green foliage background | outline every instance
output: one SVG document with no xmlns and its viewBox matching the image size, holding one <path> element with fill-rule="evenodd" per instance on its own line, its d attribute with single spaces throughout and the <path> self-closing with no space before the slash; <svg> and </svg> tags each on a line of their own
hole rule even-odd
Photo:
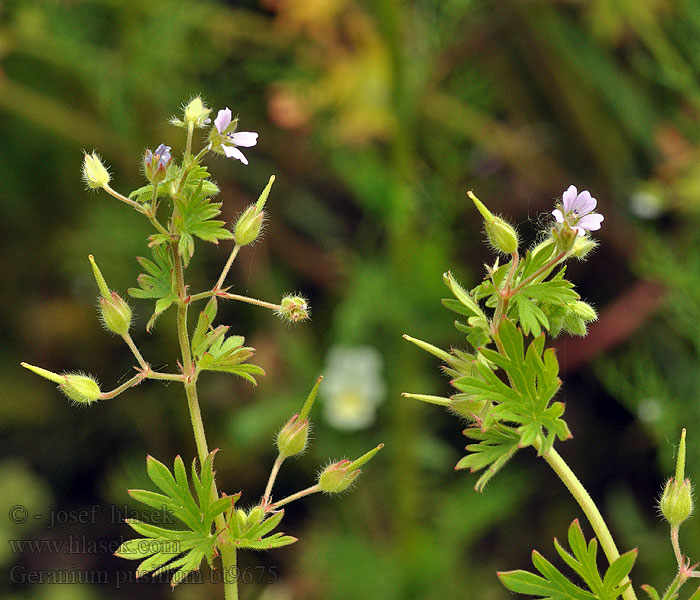
<svg viewBox="0 0 700 600">
<path fill-rule="evenodd" d="M 96 293 L 86 256 L 93 252 L 112 287 L 126 291 L 140 271 L 134 257 L 145 253 L 146 222 L 106 195 L 83 191 L 79 177 L 83 149 L 97 149 L 112 168 L 114 186 L 125 193 L 143 184 L 136 169 L 142 150 L 164 142 L 180 152 L 182 141 L 166 121 L 193 94 L 240 114 L 242 129 L 261 133 L 247 168 L 221 159 L 211 165 L 230 222 L 276 174 L 265 240 L 241 253 L 234 270 L 237 291 L 274 300 L 295 288 L 309 294 L 313 321 L 287 329 L 269 312 L 229 306 L 224 318 L 258 350 L 257 361 L 269 373 L 256 390 L 222 375 L 202 379 L 203 412 L 224 490 L 244 490 L 250 504 L 262 491 L 274 455 L 271 435 L 302 402 L 333 344 L 371 344 L 384 355 L 387 395 L 374 426 L 354 435 L 334 430 L 317 414 L 313 448 L 284 469 L 279 484 L 289 493 L 307 485 L 328 457 L 354 456 L 384 440 L 387 448 L 371 463 L 356 490 L 340 499 L 315 497 L 288 509 L 284 530 L 302 540 L 296 546 L 265 554 L 242 554 L 242 566 L 264 565 L 263 584 L 244 585 L 242 598 L 506 599 L 494 571 L 528 567 L 532 546 L 551 556 L 551 537 L 563 535 L 578 509 L 552 474 L 535 457 L 519 457 L 480 494 L 473 491 L 476 476 L 452 471 L 466 442 L 454 417 L 400 398 L 401 390 L 448 393 L 434 361 L 400 338 L 404 332 L 444 347 L 461 342 L 439 300 L 446 295 L 440 276 L 449 267 L 468 288 L 479 282 L 482 262 L 491 260 L 466 191 L 472 188 L 490 208 L 507 216 L 530 242 L 558 196 L 572 183 L 593 193 L 606 217 L 597 254 L 568 271 L 583 296 L 602 311 L 588 338 L 556 340 L 573 440 L 558 446 L 609 517 L 622 550 L 640 547 L 633 580 L 663 587 L 675 568 L 666 528 L 655 515 L 655 497 L 669 471 L 680 427 L 689 428 L 689 476 L 700 478 L 700 253 L 700 7 L 695 0 L 592 0 L 588 2 L 489 0 L 191 2 L 11 0 L 0 4 L 0 250 L 3 260 L 0 431 L 0 529 L 4 540 L 75 540 L 74 551 L 18 551 L 5 541 L 0 558 L 12 575 L 0 582 L 0 594 L 8 598 L 170 598 L 167 583 L 114 583 L 134 566 L 110 555 L 130 532 L 109 509 L 125 512 L 126 488 L 144 486 L 146 452 L 166 461 L 195 454 L 182 391 L 151 383 L 87 410 L 76 410 L 50 385 L 18 367 L 21 359 L 57 371 L 80 369 L 97 374 L 107 390 L 127 376 L 133 363 L 122 344 L 101 331 L 93 310 Z M 173 364 L 174 328 L 164 317 L 151 336 L 143 332 L 149 308 L 138 303 L 137 341 L 151 361 Z M 107 584 L 31 586 L 21 574 L 47 572 L 108 572 Z M 214 280 L 229 252 L 225 242 L 195 255 L 198 288 Z M 200 583 L 177 588 L 179 598 L 219 597 L 207 570 Z M 681 533 L 686 553 L 700 558 L 700 521 L 690 522 Z M 16 503 L 45 518 L 14 525 L 5 514 Z M 49 524 L 50 515 L 75 519 L 98 505 L 96 522 Z"/>
</svg>

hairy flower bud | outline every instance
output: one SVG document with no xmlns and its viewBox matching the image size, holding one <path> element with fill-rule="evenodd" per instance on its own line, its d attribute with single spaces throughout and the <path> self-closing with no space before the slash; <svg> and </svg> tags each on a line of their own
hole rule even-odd
<svg viewBox="0 0 700 600">
<path fill-rule="evenodd" d="M 576 258 L 582 260 L 592 251 L 598 246 L 598 242 L 589 236 L 577 236 L 571 249 L 571 255 Z"/>
<path fill-rule="evenodd" d="M 571 306 L 574 313 L 585 321 L 587 322 L 596 320 L 598 316 L 594 308 L 589 304 L 583 301 L 575 301 Z"/>
<path fill-rule="evenodd" d="M 90 154 L 85 153 L 82 171 L 83 178 L 87 186 L 92 189 L 104 188 L 109 182 L 111 178 L 108 171 L 97 154 L 94 152 Z"/>
<path fill-rule="evenodd" d="M 259 236 L 262 228 L 265 212 L 257 208 L 257 204 L 253 204 L 248 207 L 238 219 L 234 227 L 234 240 L 238 245 L 243 246 L 253 243 Z"/>
<path fill-rule="evenodd" d="M 308 319 L 310 315 L 310 311 L 307 300 L 301 296 L 295 295 L 288 295 L 283 298 L 277 311 L 278 315 L 285 320 L 293 322 L 302 321 Z"/>
<path fill-rule="evenodd" d="M 166 176 L 167 168 L 172 163 L 172 157 L 170 153 L 171 147 L 162 144 L 152 153 L 150 149 L 146 150 L 144 158 L 144 169 L 147 179 L 152 183 L 158 183 L 164 180 Z"/>
<path fill-rule="evenodd" d="M 212 110 L 205 106 L 200 96 L 197 96 L 186 105 L 184 109 L 184 122 L 187 124 L 191 124 L 198 128 L 203 127 L 208 121 L 208 117 L 211 111 Z"/>
</svg>

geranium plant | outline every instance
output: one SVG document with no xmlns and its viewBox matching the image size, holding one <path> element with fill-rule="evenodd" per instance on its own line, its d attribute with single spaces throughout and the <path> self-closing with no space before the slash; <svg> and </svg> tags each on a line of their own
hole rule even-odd
<svg viewBox="0 0 700 600">
<path fill-rule="evenodd" d="M 587 324 L 597 318 L 595 310 L 579 296 L 566 276 L 566 261 L 572 258 L 583 259 L 597 244 L 589 232 L 599 230 L 604 216 L 595 212 L 597 202 L 588 191 L 580 192 L 570 185 L 552 214 L 554 219 L 542 233 L 537 244 L 521 256 L 519 237 L 514 227 L 493 213 L 470 191 L 469 196 L 484 219 L 486 238 L 499 256 L 487 270 L 484 280 L 470 291 L 463 288 L 449 271 L 443 277 L 454 298 L 443 299 L 444 306 L 460 315 L 454 326 L 465 335 L 469 348 L 444 350 L 424 341 L 408 336 L 404 337 L 443 361 L 442 370 L 450 376 L 454 393 L 448 397 L 409 393 L 402 395 L 444 407 L 466 422 L 467 454 L 457 463 L 456 468 L 482 472 L 475 485 L 480 492 L 518 451 L 531 447 L 555 472 L 579 504 L 597 537 L 587 542 L 577 519 L 568 530 L 568 549 L 555 539 L 556 553 L 577 577 L 572 579 L 535 550 L 531 557 L 537 573 L 521 570 L 498 573 L 503 586 L 516 593 L 549 600 L 613 600 L 619 597 L 629 600 L 638 598 L 629 576 L 637 555 L 637 549 L 621 554 L 601 513 L 588 492 L 555 448 L 555 443 L 568 440 L 572 435 L 563 417 L 565 405 L 554 399 L 562 384 L 555 350 L 546 346 L 547 337 L 562 334 L 586 335 Z M 690 578 L 700 578 L 700 570 L 680 551 L 679 528 L 692 512 L 691 482 L 684 477 L 685 453 L 685 429 L 681 436 L 675 476 L 667 482 L 658 505 L 661 513 L 670 525 L 670 537 L 679 570 L 662 595 L 648 584 L 640 587 L 653 600 L 677 599 L 679 590 Z M 599 543 L 609 564 L 601 575 L 596 555 Z M 700 600 L 700 587 L 688 597 L 692 600 Z"/>
<path fill-rule="evenodd" d="M 382 448 L 381 444 L 356 460 L 339 460 L 321 469 L 315 483 L 287 497 L 274 499 L 273 486 L 284 459 L 302 454 L 309 440 L 309 417 L 322 377 L 317 380 L 299 413 L 292 416 L 276 435 L 277 454 L 262 496 L 248 496 L 253 508 L 236 508 L 243 492 L 228 495 L 220 490 L 230 486 L 217 481 L 213 465 L 216 450 L 209 450 L 196 383 L 206 370 L 240 376 L 254 385 L 264 369 L 250 362 L 255 353 L 242 336 L 230 334 L 228 325 L 216 324 L 218 302 L 239 301 L 270 309 L 287 322 L 302 322 L 310 316 L 307 301 L 299 294 L 288 294 L 277 304 L 229 292 L 226 279 L 239 252 L 260 238 L 273 176 L 256 202 L 248 207 L 230 229 L 219 217 L 222 204 L 214 199 L 219 191 L 202 160 L 212 153 L 249 163 L 239 147 L 254 147 L 258 133 L 238 131 L 238 121 L 229 108 L 221 109 L 212 123 L 210 110 L 198 96 L 185 105 L 183 118 L 172 118 L 171 123 L 186 130 L 186 140 L 181 162 L 174 160 L 171 147 L 161 143 L 154 151 L 146 150 L 141 163 L 147 183 L 127 196 L 112 189 L 110 173 L 95 152 L 84 155 L 82 174 L 88 189 L 103 190 L 149 220 L 155 231 L 147 241 L 153 257 L 137 259 L 143 269 L 129 295 L 156 303 L 145 328 L 150 332 L 160 317 L 169 312 L 176 321 L 180 355 L 172 372 L 154 370 L 131 335 L 132 308 L 118 293 L 110 289 L 93 255 L 88 257 L 99 291 L 98 313 L 106 330 L 123 338 L 136 360 L 135 375 L 112 391 L 102 391 L 94 377 L 78 372 L 55 373 L 23 362 L 23 366 L 56 383 L 61 391 L 75 404 L 88 405 L 113 398 L 146 380 L 174 381 L 183 385 L 198 454 L 188 471 L 180 455 L 170 460 L 172 468 L 149 455 L 146 462 L 148 476 L 158 490 L 128 490 L 136 501 L 171 514 L 177 526 L 172 529 L 130 518 L 127 523 L 142 537 L 124 542 L 115 553 L 122 558 L 140 560 L 136 575 L 157 574 L 171 570 L 173 587 L 206 562 L 220 570 L 227 600 L 238 598 L 237 550 L 242 549 L 264 550 L 290 545 L 298 540 L 277 530 L 284 515 L 283 505 L 317 492 L 338 493 L 350 488 L 360 474 L 360 468 Z M 198 241 L 213 243 L 232 242 L 231 252 L 215 284 L 200 292 L 190 291 L 185 277 Z M 193 152 L 196 130 L 209 130 L 200 151 Z M 193 321 L 191 306 L 203 305 Z"/>
</svg>

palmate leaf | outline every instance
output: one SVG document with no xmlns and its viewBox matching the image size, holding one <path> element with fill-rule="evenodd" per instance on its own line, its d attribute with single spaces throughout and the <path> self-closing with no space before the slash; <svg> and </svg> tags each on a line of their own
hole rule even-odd
<svg viewBox="0 0 700 600">
<path fill-rule="evenodd" d="M 149 477 L 162 493 L 145 490 L 129 490 L 129 494 L 136 500 L 170 515 L 182 524 L 186 529 L 171 529 L 132 519 L 127 520 L 128 525 L 144 537 L 125 541 L 114 554 L 127 559 L 143 560 L 137 568 L 137 577 L 150 573 L 156 574 L 175 569 L 171 582 L 173 586 L 183 580 L 189 573 L 198 568 L 205 558 L 211 566 L 217 541 L 217 532 L 213 530 L 215 518 L 232 508 L 241 495 L 212 499 L 212 488 L 213 478 L 212 463 L 215 452 L 212 452 L 203 463 L 199 475 L 193 460 L 191 474 L 197 497 L 192 495 L 185 466 L 181 458 L 176 456 L 172 473 L 163 463 L 149 456 L 147 460 L 147 470 Z"/>
<path fill-rule="evenodd" d="M 157 318 L 177 300 L 176 285 L 169 255 L 170 249 L 165 245 L 156 245 L 152 247 L 153 261 L 139 256 L 137 260 L 146 273 L 139 274 L 137 279 L 140 288 L 128 288 L 129 295 L 135 298 L 156 299 L 155 311 L 147 323 L 146 330 L 151 330 Z"/>
<path fill-rule="evenodd" d="M 233 233 L 225 228 L 225 221 L 215 219 L 220 213 L 221 204 L 212 200 L 211 197 L 219 192 L 218 186 L 206 178 L 210 175 L 205 167 L 197 166 L 188 173 L 182 194 L 173 197 L 177 210 L 173 219 L 174 230 L 179 235 L 178 252 L 183 258 L 186 266 L 194 252 L 194 236 L 205 241 L 217 244 L 219 239 L 233 239 Z"/>
<path fill-rule="evenodd" d="M 456 470 L 468 468 L 473 472 L 489 467 L 479 478 L 475 485 L 475 490 L 481 492 L 489 481 L 520 448 L 519 444 L 520 436 L 513 428 L 499 424 L 486 430 L 482 430 L 476 427 L 470 427 L 463 432 L 466 437 L 478 441 L 478 443 L 466 445 L 466 449 L 469 453 L 459 461 L 455 467 Z"/>
<path fill-rule="evenodd" d="M 220 371 L 240 376 L 252 383 L 254 385 L 258 385 L 254 375 L 265 375 L 265 371 L 261 367 L 244 362 L 254 354 L 254 348 L 242 346 L 245 340 L 243 336 L 236 335 L 225 337 L 224 334 L 227 328 L 219 326 L 204 337 L 195 350 L 195 354 L 202 352 L 196 364 L 198 370 Z"/>
<path fill-rule="evenodd" d="M 594 537 L 587 545 L 579 523 L 576 519 L 568 529 L 568 539 L 571 553 L 564 549 L 555 537 L 554 543 L 558 554 L 580 578 L 587 590 L 573 583 L 539 553 L 534 550 L 532 556 L 533 564 L 541 575 L 521 570 L 498 573 L 499 577 L 504 586 L 511 591 L 547 600 L 617 600 L 630 584 L 628 577 L 636 559 L 637 550 L 632 550 L 618 557 L 610 566 L 602 579 L 599 573 L 596 561 L 597 557 L 597 541 Z"/>
<path fill-rule="evenodd" d="M 520 447 L 531 445 L 541 436 L 545 438 L 540 453 L 547 453 L 556 437 L 563 441 L 571 437 L 568 427 L 561 417 L 564 407 L 562 403 L 551 403 L 561 384 L 558 374 L 558 365 L 553 349 L 544 350 L 544 336 L 535 338 L 525 352 L 523 334 L 509 319 L 504 319 L 499 330 L 500 339 L 503 349 L 502 353 L 486 348 L 479 349 L 483 357 L 506 372 L 510 384 L 505 383 L 486 365 L 477 361 L 476 366 L 480 377 L 461 377 L 451 383 L 462 392 L 493 403 L 488 419 L 482 428 L 487 428 L 492 421 L 507 422 L 518 425 L 516 430 L 520 436 L 519 443 Z"/>
</svg>

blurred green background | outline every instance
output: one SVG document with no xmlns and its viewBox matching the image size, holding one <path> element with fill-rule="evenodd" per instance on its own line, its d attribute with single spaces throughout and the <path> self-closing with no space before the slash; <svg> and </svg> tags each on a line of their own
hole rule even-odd
<svg viewBox="0 0 700 600">
<path fill-rule="evenodd" d="M 528 243 L 569 184 L 592 191 L 605 215 L 600 248 L 589 261 L 570 265 L 569 275 L 602 315 L 587 338 L 555 340 L 565 382 L 561 395 L 574 439 L 559 448 L 603 509 L 622 549 L 640 548 L 633 581 L 664 588 L 676 568 L 665 527 L 656 514 L 655 499 L 670 469 L 681 426 L 689 429 L 689 476 L 699 478 L 700 448 L 700 3 L 695 0 L 271 0 L 240 2 L 102 0 L 0 1 L 0 252 L 3 258 L 0 432 L 0 562 L 10 575 L 0 581 L 2 598 L 172 598 L 167 582 L 133 582 L 133 564 L 111 554 L 133 532 L 117 518 L 126 516 L 127 488 L 146 486 L 145 455 L 166 461 L 195 454 L 183 392 L 152 382 L 85 410 L 74 408 L 53 386 L 18 367 L 21 360 L 59 371 L 80 369 L 97 375 L 106 390 L 125 380 L 134 362 L 121 342 L 102 331 L 95 317 L 96 290 L 86 256 L 94 253 L 110 285 L 121 292 L 134 285 L 149 229 L 145 220 L 104 194 L 87 193 L 80 182 L 81 149 L 97 149 L 111 167 L 114 187 L 125 193 L 143 184 L 137 168 L 143 149 L 165 143 L 182 151 L 182 133 L 165 122 L 199 92 L 216 109 L 227 106 L 241 116 L 241 129 L 260 132 L 259 145 L 247 151 L 250 166 L 221 159 L 210 164 L 231 221 L 275 174 L 265 240 L 241 252 L 232 272 L 233 291 L 276 301 L 286 292 L 301 290 L 311 299 L 313 321 L 289 328 L 267 311 L 229 304 L 219 311 L 222 320 L 258 349 L 257 361 L 268 373 L 257 388 L 225 375 L 201 378 L 202 408 L 223 491 L 245 490 L 242 502 L 252 505 L 262 493 L 274 456 L 273 434 L 300 405 L 318 374 L 332 372 L 337 385 L 318 402 L 312 450 L 284 465 L 277 494 L 305 488 L 328 458 L 355 457 L 383 440 L 387 447 L 367 468 L 356 490 L 339 498 L 315 497 L 290 505 L 281 529 L 300 538 L 297 545 L 266 554 L 241 553 L 241 568 L 261 566 L 242 589 L 243 599 L 506 599 L 494 572 L 528 567 L 533 546 L 552 558 L 552 543 L 581 512 L 543 462 L 524 451 L 480 495 L 472 490 L 476 476 L 453 470 L 465 443 L 460 422 L 438 409 L 400 398 L 400 392 L 450 393 L 436 361 L 400 338 L 404 332 L 444 347 L 466 344 L 440 303 L 443 271 L 451 269 L 466 287 L 477 284 L 489 255 L 467 189 L 513 221 Z M 152 306 L 138 302 L 135 338 L 148 360 L 160 366 L 176 364 L 174 326 L 167 314 L 150 335 L 143 331 Z M 189 271 L 194 290 L 216 279 L 230 246 L 201 246 Z M 206 567 L 199 582 L 174 591 L 181 600 L 222 596 Z M 40 573 L 102 573 L 86 585 L 36 585 Z M 681 531 L 684 552 L 700 558 L 700 519 Z M 27 506 L 28 520 L 13 524 L 8 513 L 13 505 Z M 12 540 L 59 541 L 63 546 L 18 547 Z"/>
</svg>

